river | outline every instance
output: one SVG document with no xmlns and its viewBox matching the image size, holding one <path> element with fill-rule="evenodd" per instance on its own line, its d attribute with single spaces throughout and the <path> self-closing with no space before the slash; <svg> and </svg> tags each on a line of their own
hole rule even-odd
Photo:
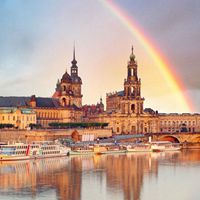
<svg viewBox="0 0 200 200">
<path fill-rule="evenodd" d="M 135 153 L 116 155 L 75 156 L 74 157 L 58 158 L 30 161 L 4 162 L 0 162 L 0 199 L 3 200 L 55 200 L 200 200 L 200 187 L 199 183 L 200 179 L 200 150 L 185 150 L 178 152 L 146 153 Z"/>
</svg>

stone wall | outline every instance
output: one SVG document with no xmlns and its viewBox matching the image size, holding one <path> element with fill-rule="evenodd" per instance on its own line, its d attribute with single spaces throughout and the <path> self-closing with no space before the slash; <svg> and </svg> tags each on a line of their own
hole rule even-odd
<svg viewBox="0 0 200 200">
<path fill-rule="evenodd" d="M 7 142 L 9 141 L 10 143 L 15 142 L 22 142 L 41 141 L 50 141 L 55 140 L 59 138 L 62 138 L 71 137 L 72 132 L 76 131 L 75 130 L 75 129 L 65 129 L 67 130 L 1 130 L 0 133 L 0 142 Z M 78 132 L 80 135 L 93 134 L 95 139 L 98 137 L 108 137 L 112 136 L 112 132 L 111 129 L 76 129 Z"/>
</svg>

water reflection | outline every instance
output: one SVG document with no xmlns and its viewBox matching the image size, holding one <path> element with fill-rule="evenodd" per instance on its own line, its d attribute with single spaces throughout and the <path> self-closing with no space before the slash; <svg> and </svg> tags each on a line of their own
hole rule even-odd
<svg viewBox="0 0 200 200">
<path fill-rule="evenodd" d="M 145 193 L 144 182 L 151 179 L 157 179 L 159 175 L 159 169 L 163 166 L 184 166 L 195 165 L 200 166 L 200 150 L 189 150 L 191 151 L 160 153 L 144 153 L 117 155 L 85 156 L 59 158 L 31 161 L 9 162 L 0 162 L 0 199 L 24 198 L 29 199 L 45 199 L 78 200 L 85 199 L 89 200 L 96 199 L 112 199 L 138 200 L 142 199 L 141 194 Z"/>
</svg>

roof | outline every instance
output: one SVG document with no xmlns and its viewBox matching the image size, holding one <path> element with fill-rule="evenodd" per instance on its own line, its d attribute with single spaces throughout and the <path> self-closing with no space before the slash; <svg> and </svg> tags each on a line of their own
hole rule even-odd
<svg viewBox="0 0 200 200">
<path fill-rule="evenodd" d="M 114 97 L 118 96 L 119 97 L 123 97 L 124 95 L 124 91 L 119 91 L 117 92 L 107 93 L 107 96 L 110 97 Z"/>
<path fill-rule="evenodd" d="M 118 91 L 117 94 L 119 96 L 124 96 L 124 91 Z"/>
<path fill-rule="evenodd" d="M 8 97 L 2 97 L 1 95 L 0 100 L 0 108 L 5 107 L 9 108 L 12 107 L 30 107 L 30 103 L 31 97 L 18 97 L 14 96 Z M 36 103 L 36 107 L 39 108 L 63 108 L 60 104 L 59 99 L 55 98 L 41 97 L 35 97 Z M 66 108 L 77 110 L 81 110 L 75 105 L 70 105 L 72 106 L 67 106 Z"/>
<path fill-rule="evenodd" d="M 12 96 L 10 97 L 0 97 L 0 107 L 25 107 L 29 105 L 30 97 L 18 97 Z"/>
<path fill-rule="evenodd" d="M 15 111 L 19 109 L 23 114 L 31 114 L 35 113 L 32 109 L 28 108 L 24 108 L 10 107 L 0 107 L 0 113 L 12 113 L 17 112 Z"/>
<path fill-rule="evenodd" d="M 72 79 L 70 75 L 69 75 L 67 71 L 63 74 L 61 81 L 62 82 L 71 83 Z"/>
<path fill-rule="evenodd" d="M 36 105 L 37 107 L 41 107 L 56 108 L 61 107 L 59 101 L 59 99 L 52 98 L 40 97 L 36 97 Z"/>
</svg>

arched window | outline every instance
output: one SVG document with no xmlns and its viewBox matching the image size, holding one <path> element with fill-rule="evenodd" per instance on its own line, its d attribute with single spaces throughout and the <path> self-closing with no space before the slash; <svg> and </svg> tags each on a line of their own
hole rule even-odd
<svg viewBox="0 0 200 200">
<path fill-rule="evenodd" d="M 67 105 L 66 100 L 66 98 L 63 98 L 62 101 L 62 105 L 65 106 Z"/>
<path fill-rule="evenodd" d="M 132 104 L 131 107 L 131 111 L 134 112 L 135 112 L 135 104 Z"/>
<path fill-rule="evenodd" d="M 134 96 L 135 94 L 135 88 L 133 86 L 131 89 L 131 95 Z"/>
</svg>

